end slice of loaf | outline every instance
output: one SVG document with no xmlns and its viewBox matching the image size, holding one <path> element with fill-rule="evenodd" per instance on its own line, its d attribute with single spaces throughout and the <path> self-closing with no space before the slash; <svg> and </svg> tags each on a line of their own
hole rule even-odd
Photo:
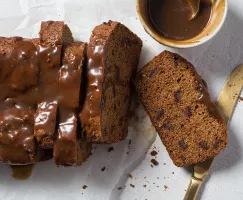
<svg viewBox="0 0 243 200">
<path fill-rule="evenodd" d="M 79 125 L 78 127 L 77 112 L 80 104 L 80 97 L 82 97 L 83 91 L 81 91 L 83 68 L 85 58 L 86 44 L 79 42 L 75 42 L 64 46 L 63 53 L 63 65 L 59 71 L 59 87 L 61 100 L 60 98 L 59 103 L 59 121 L 58 134 L 57 138 L 54 143 L 54 158 L 56 166 L 70 166 L 80 165 L 87 159 L 91 152 L 91 144 L 87 143 L 85 138 L 80 135 L 81 133 Z"/>
<path fill-rule="evenodd" d="M 38 67 L 32 64 L 29 59 L 25 63 L 27 67 L 32 69 L 26 72 L 24 72 L 19 52 L 25 51 L 21 46 L 23 39 L 19 37 L 5 38 L 0 36 L 0 92 L 1 90 L 0 97 L 0 162 L 1 162 L 13 165 L 18 164 L 29 164 L 37 162 L 37 154 L 34 136 L 33 134 L 34 114 L 35 110 L 33 105 L 28 106 L 22 104 L 21 99 L 17 99 L 21 94 L 22 90 L 27 90 L 35 81 L 35 76 L 37 72 Z M 29 49 L 35 51 L 35 46 L 29 41 Z M 28 79 L 23 80 L 23 75 L 30 75 L 34 75 Z M 18 76 L 22 77 L 22 81 L 18 83 Z M 19 58 L 15 60 L 14 58 Z"/>
<path fill-rule="evenodd" d="M 175 165 L 182 167 L 201 162 L 214 157 L 227 145 L 227 128 L 220 115 L 215 104 L 211 100 L 205 83 L 198 74 L 192 64 L 187 61 L 179 55 L 166 51 L 164 51 L 150 62 L 137 73 L 136 80 L 136 89 L 139 97 L 168 152 Z"/>
<path fill-rule="evenodd" d="M 83 108 L 80 113 L 81 125 L 86 134 L 89 141 L 96 143 L 114 143 L 126 138 L 128 131 L 128 111 L 130 106 L 132 81 L 136 71 L 138 64 L 142 46 L 142 42 L 140 38 L 133 33 L 126 27 L 118 22 L 109 21 L 98 26 L 94 29 L 88 45 L 87 54 L 87 83 L 87 94 Z"/>
</svg>

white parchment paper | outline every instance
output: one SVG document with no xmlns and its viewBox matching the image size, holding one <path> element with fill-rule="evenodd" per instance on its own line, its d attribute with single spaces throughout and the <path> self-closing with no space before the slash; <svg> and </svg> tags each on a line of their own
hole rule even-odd
<svg viewBox="0 0 243 200">
<path fill-rule="evenodd" d="M 93 147 L 92 155 L 86 163 L 80 167 L 68 168 L 55 168 L 52 161 L 40 163 L 36 165 L 30 178 L 24 181 L 17 181 L 12 178 L 10 167 L 0 164 L 0 199 L 12 200 L 19 199 L 31 200 L 56 199 L 61 200 L 72 199 L 95 200 L 146 200 L 156 200 L 161 199 L 172 200 L 183 199 L 190 177 L 191 169 L 178 168 L 173 165 L 164 147 L 155 132 L 143 108 L 139 106 L 136 110 L 134 118 L 130 121 L 129 136 L 125 141 L 112 145 L 97 145 Z M 64 20 L 70 27 L 76 40 L 88 41 L 93 27 L 105 21 L 114 20 L 122 22 L 142 38 L 144 45 L 139 67 L 141 67 L 163 50 L 167 49 L 177 52 L 192 62 L 203 77 L 208 82 L 210 93 L 215 101 L 228 76 L 237 65 L 243 62 L 243 16 L 242 12 L 243 6 L 242 0 L 229 0 L 229 12 L 224 27 L 217 36 L 207 43 L 195 48 L 180 50 L 167 48 L 153 40 L 144 30 L 139 21 L 136 11 L 136 0 L 2 0 L 0 8 L 0 36 L 20 36 L 29 38 L 37 37 L 41 21 L 48 20 Z M 209 177 L 200 195 L 200 199 L 211 200 L 227 200 L 231 199 L 238 200 L 243 199 L 243 161 L 242 157 L 243 153 L 243 102 L 238 104 L 237 109 L 230 125 L 229 146 L 216 158 Z M 160 165 L 152 168 L 150 161 L 153 157 L 149 154 L 153 149 L 158 152 L 156 158 Z M 110 146 L 114 147 L 114 151 L 108 152 Z M 86 190 L 82 189 L 82 185 L 87 185 Z M 128 173 L 132 174 L 133 178 L 128 178 Z M 134 188 L 129 185 L 134 184 Z M 100 170 L 105 167 L 104 171 Z"/>
</svg>

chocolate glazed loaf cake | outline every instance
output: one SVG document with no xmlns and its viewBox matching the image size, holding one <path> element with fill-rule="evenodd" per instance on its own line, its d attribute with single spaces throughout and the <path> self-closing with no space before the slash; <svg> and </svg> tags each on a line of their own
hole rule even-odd
<svg viewBox="0 0 243 200">
<path fill-rule="evenodd" d="M 84 131 L 86 132 L 88 140 L 95 143 L 114 143 L 126 138 L 128 130 L 128 126 L 127 117 L 131 99 L 131 85 L 132 79 L 136 71 L 142 47 L 142 41 L 125 26 L 117 22 L 108 21 L 108 23 L 104 23 L 96 27 L 93 31 L 87 51 L 87 58 L 88 62 L 87 67 L 87 94 L 83 108 L 80 114 L 81 125 Z"/>
<path fill-rule="evenodd" d="M 52 142 L 54 135 L 56 124 L 56 112 L 57 108 L 55 96 L 58 88 L 56 76 L 60 67 L 61 52 L 63 43 L 72 40 L 68 27 L 62 22 L 58 22 L 48 21 L 41 24 L 40 39 L 23 39 L 19 37 L 9 38 L 0 38 L 0 88 L 1 92 L 0 97 L 0 161 L 11 164 L 28 164 L 37 162 L 39 159 L 41 147 L 45 147 L 45 143 L 42 136 L 46 134 L 51 136 L 49 141 Z M 36 108 L 39 103 L 38 110 L 36 114 Z M 35 143 L 36 138 L 37 144 Z"/>
<path fill-rule="evenodd" d="M 210 99 L 206 84 L 197 73 L 194 67 L 182 57 L 176 54 L 165 51 L 156 57 L 138 72 L 136 79 L 136 89 L 139 97 L 168 152 L 175 165 L 181 167 L 197 163 L 214 157 L 227 145 L 227 128 L 220 115 L 215 104 Z"/>
<path fill-rule="evenodd" d="M 80 106 L 79 98 L 82 69 L 84 59 L 85 43 L 72 43 L 73 39 L 69 28 L 62 22 L 57 22 L 49 21 L 41 23 L 40 39 L 24 39 L 20 37 L 6 38 L 0 37 L 0 140 L 0 162 L 8 163 L 12 165 L 17 164 L 25 165 L 34 163 L 46 157 L 46 153 L 52 152 L 53 145 L 55 142 L 54 152 L 55 160 L 57 165 L 80 165 L 90 155 L 91 145 L 87 144 L 84 138 L 76 133 L 79 129 L 77 117 Z M 61 68 L 62 50 L 64 52 L 63 65 Z M 64 51 L 63 49 L 64 44 L 70 44 L 65 46 Z"/>
<path fill-rule="evenodd" d="M 80 127 L 78 124 L 77 114 L 81 100 L 80 98 L 83 98 L 81 88 L 83 69 L 86 47 L 86 43 L 77 42 L 65 45 L 63 52 L 63 64 L 59 72 L 59 87 L 60 91 L 59 110 L 59 123 L 58 134 L 57 138 L 54 143 L 54 159 L 57 166 L 70 166 L 80 165 L 87 159 L 91 152 L 91 144 L 87 143 L 83 135 L 77 135 L 81 134 Z"/>
</svg>

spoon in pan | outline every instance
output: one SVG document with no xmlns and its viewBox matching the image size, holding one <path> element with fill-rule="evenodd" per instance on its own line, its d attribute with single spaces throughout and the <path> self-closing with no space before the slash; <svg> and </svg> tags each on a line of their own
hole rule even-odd
<svg viewBox="0 0 243 200">
<path fill-rule="evenodd" d="M 194 19 L 197 15 L 199 11 L 200 4 L 200 0 L 187 0 L 191 7 L 191 15 L 189 19 L 190 20 Z"/>
</svg>

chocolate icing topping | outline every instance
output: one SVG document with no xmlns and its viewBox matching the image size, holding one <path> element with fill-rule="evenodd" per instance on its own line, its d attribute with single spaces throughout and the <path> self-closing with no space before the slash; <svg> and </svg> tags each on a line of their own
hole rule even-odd
<svg viewBox="0 0 243 200">
<path fill-rule="evenodd" d="M 100 105 L 102 101 L 101 100 L 101 94 L 104 75 L 102 64 L 102 59 L 104 55 L 105 47 L 104 49 L 105 41 L 106 40 L 98 39 L 94 39 L 95 43 L 99 43 L 99 45 L 97 45 L 91 42 L 87 50 L 87 55 L 88 65 L 87 63 L 88 78 L 87 83 L 88 81 L 86 100 L 84 106 L 80 115 L 82 124 L 87 126 L 88 124 L 89 126 L 89 119 L 94 118 L 100 114 L 100 108 L 103 108 Z"/>
<path fill-rule="evenodd" d="M 60 64 L 61 46 L 46 47 L 36 46 L 30 41 L 24 40 L 17 43 L 14 47 L 13 51 L 9 54 L 0 56 L 0 69 L 1 73 L 0 82 L 0 151 L 0 157 L 4 162 L 14 164 L 26 164 L 36 162 L 36 157 L 37 155 L 34 137 L 34 133 L 35 115 L 38 104 L 42 103 L 41 108 L 44 111 L 39 114 L 42 116 L 36 116 L 36 124 L 47 130 L 50 128 L 47 123 L 49 114 L 48 110 L 52 102 L 58 102 L 58 76 L 57 76 Z M 45 107 L 48 109 L 45 111 Z"/>
<path fill-rule="evenodd" d="M 77 94 L 79 96 L 79 91 L 76 90 L 77 87 L 80 87 L 81 73 L 81 67 L 82 59 L 81 55 L 72 54 L 72 59 L 69 58 L 68 62 L 63 63 L 63 65 L 60 71 L 60 75 L 59 82 L 60 90 L 59 113 L 60 119 L 59 117 L 59 122 L 58 137 L 56 141 L 54 150 L 55 156 L 55 161 L 57 165 L 65 165 L 65 166 L 77 164 L 77 150 L 74 145 L 80 145 L 77 141 L 77 126 L 78 126 L 76 110 L 79 106 L 79 98 L 76 98 Z M 74 96 L 74 98 L 70 99 L 71 96 Z M 77 93 L 76 95 L 72 93 Z"/>
</svg>

